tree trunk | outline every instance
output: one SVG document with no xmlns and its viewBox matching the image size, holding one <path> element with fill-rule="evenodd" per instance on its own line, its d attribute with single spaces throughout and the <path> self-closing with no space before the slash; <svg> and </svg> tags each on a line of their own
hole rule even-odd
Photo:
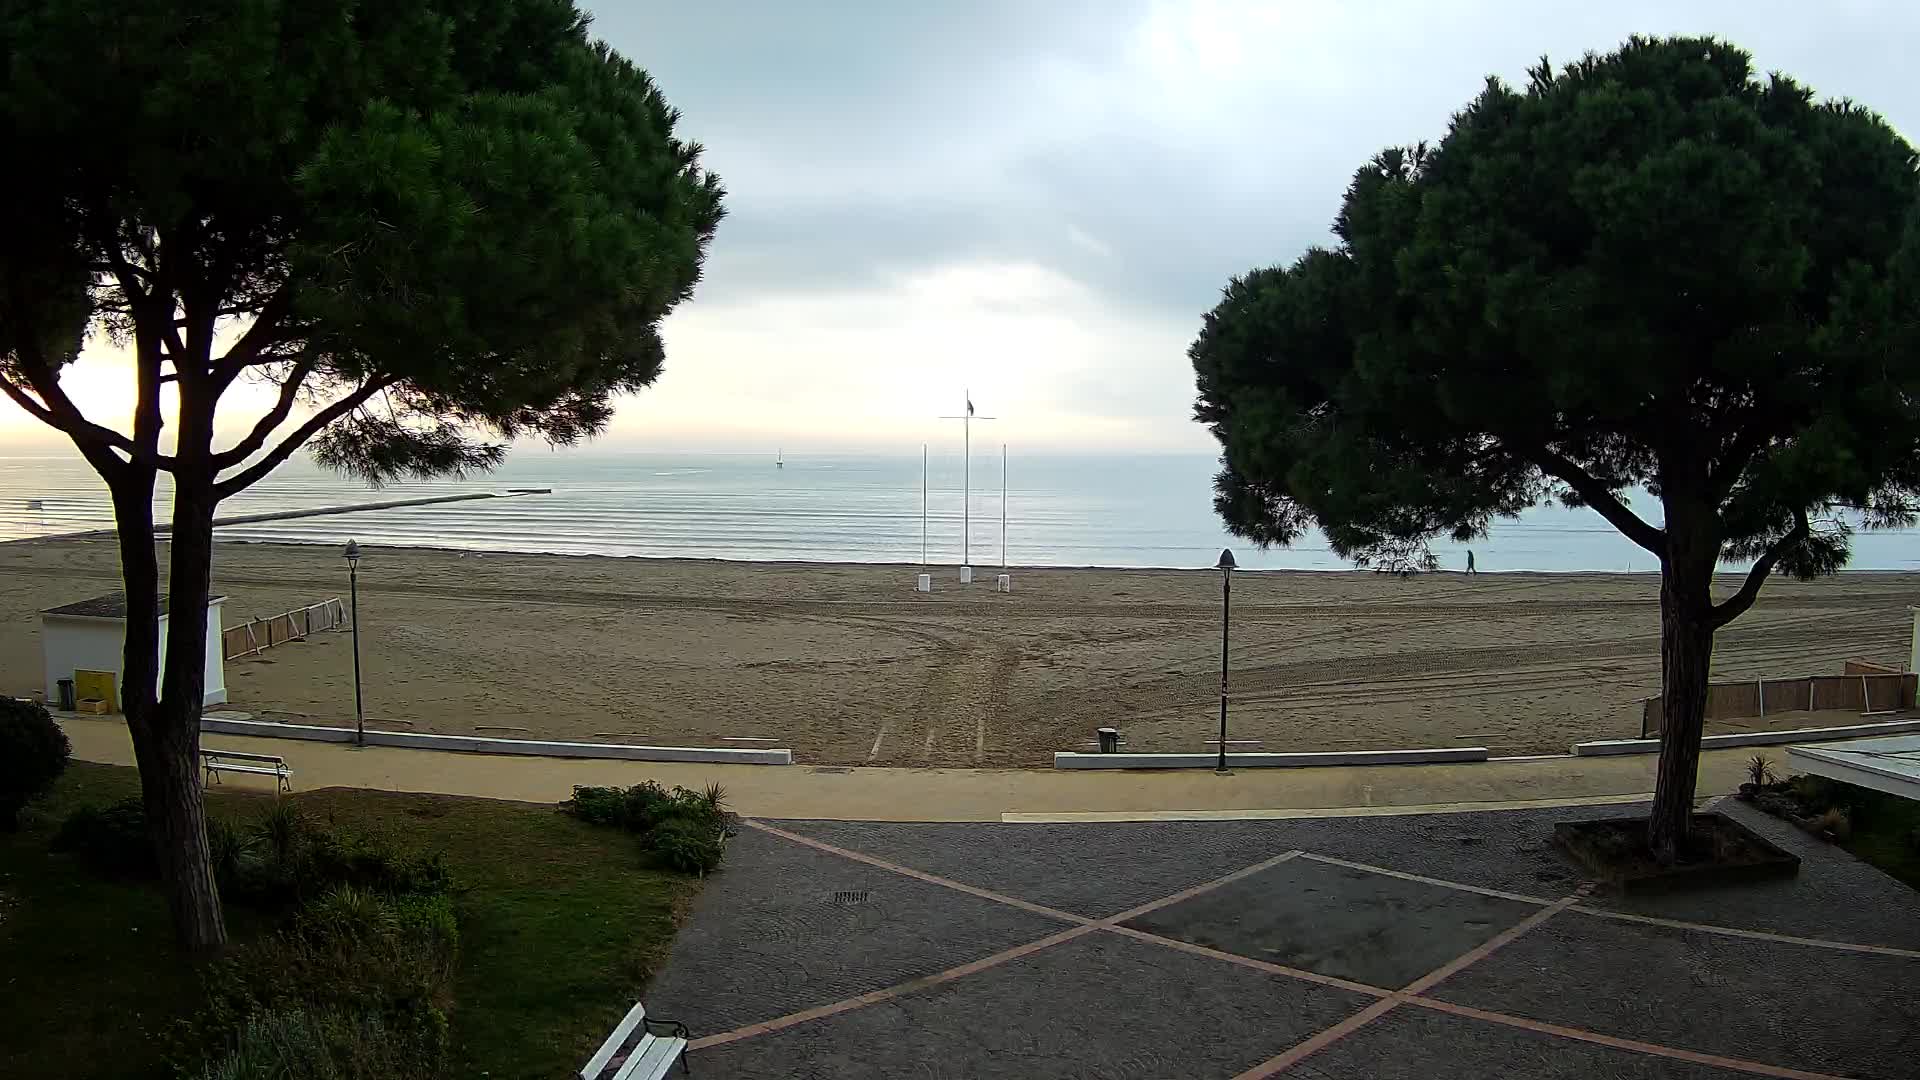
<svg viewBox="0 0 1920 1080">
<path fill-rule="evenodd" d="M 198 765 L 199 752 L 198 707 L 182 708 L 181 702 L 163 700 L 156 706 L 146 739 L 136 736 L 136 757 L 141 771 L 143 807 L 177 941 L 188 951 L 202 956 L 218 951 L 227 941 L 219 894 L 212 873 Z"/>
<path fill-rule="evenodd" d="M 1711 532 L 1676 517 L 1670 504 L 1667 527 L 1669 550 L 1662 567 L 1661 610 L 1662 696 L 1661 746 L 1654 801 L 1648 824 L 1648 845 L 1654 857 L 1670 864 L 1684 855 L 1688 844 L 1709 681 L 1714 634 L 1711 585 L 1719 544 Z"/>
<path fill-rule="evenodd" d="M 224 945 L 226 938 L 218 894 L 212 880 L 198 770 L 199 690 L 195 690 L 191 712 L 184 716 L 177 700 L 155 693 L 159 679 L 159 581 L 152 507 L 154 472 L 134 470 L 112 486 L 127 612 L 120 705 L 127 721 L 142 782 L 142 807 L 177 941 L 192 953 L 209 953 Z M 183 621 L 196 622 L 204 635 L 205 602 L 203 586 L 199 620 L 184 619 L 176 597 L 170 605 L 169 659 L 191 659 L 196 684 L 204 681 L 203 641 L 182 653 L 177 641 Z"/>
<path fill-rule="evenodd" d="M 162 877 L 181 942 L 196 953 L 218 949 L 227 942 L 222 910 L 209 859 L 202 792 L 198 781 L 200 723 L 205 691 L 206 638 L 212 552 L 212 521 L 216 505 L 209 480 L 184 467 L 176 477 L 173 522 L 170 538 L 169 613 L 165 668 L 154 726 L 159 737 L 159 789 L 148 800 L 148 813 L 161 854 Z M 182 431 L 182 444 L 190 433 Z"/>
</svg>

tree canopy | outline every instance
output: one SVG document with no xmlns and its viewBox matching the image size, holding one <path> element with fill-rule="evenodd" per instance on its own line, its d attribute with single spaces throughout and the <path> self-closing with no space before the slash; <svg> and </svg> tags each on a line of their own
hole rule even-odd
<svg viewBox="0 0 1920 1080">
<path fill-rule="evenodd" d="M 1690 808 L 1713 632 L 1748 608 L 1772 572 L 1812 576 L 1845 565 L 1854 527 L 1912 523 L 1920 495 L 1920 182 L 1914 149 L 1873 112 L 1849 102 L 1823 102 L 1785 75 L 1757 76 L 1747 53 L 1713 38 L 1637 39 L 1556 69 L 1543 59 L 1519 89 L 1492 78 L 1437 143 L 1386 149 L 1355 174 L 1332 227 L 1337 243 L 1232 281 L 1190 350 L 1200 389 L 1197 412 L 1224 447 L 1215 505 L 1232 530 L 1262 543 L 1290 543 L 1312 526 L 1359 564 L 1406 570 L 1433 566 L 1428 542 L 1442 535 L 1464 541 L 1546 499 L 1591 508 L 1661 562 L 1664 735 L 1653 847 L 1669 856 Z M 1739 588 L 1715 602 L 1712 575 L 1723 559 L 1752 563 Z M 1660 504 L 1657 517 L 1632 504 L 1642 489 Z"/>
<path fill-rule="evenodd" d="M 1638 545 L 1666 555 L 1661 529 L 1627 504 L 1631 489 L 1682 493 L 1714 512 L 1723 554 L 1809 574 L 1845 563 L 1848 525 L 1832 511 L 1851 506 L 1876 525 L 1909 519 L 1920 482 L 1920 369 L 1913 348 L 1916 177 L 1914 150 L 1873 113 L 1847 102 L 1822 103 L 1787 77 L 1755 78 L 1748 55 L 1713 39 L 1632 40 L 1616 53 L 1590 56 L 1556 71 L 1543 61 L 1522 90 L 1492 79 L 1437 145 L 1386 150 L 1355 175 L 1334 226 L 1340 244 L 1233 281 L 1191 350 L 1200 388 L 1199 414 L 1226 449 L 1217 505 L 1232 528 L 1254 540 L 1284 543 L 1317 524 L 1341 554 L 1398 565 L 1420 561 L 1427 541 L 1443 534 L 1465 539 L 1547 497 L 1593 507 Z"/>
<path fill-rule="evenodd" d="M 209 869 L 196 765 L 215 507 L 309 445 L 322 463 L 374 482 L 491 467 L 516 435 L 569 444 L 604 428 L 615 396 L 650 385 L 664 362 L 659 322 L 692 293 L 723 207 L 720 182 L 700 165 L 701 148 L 674 133 L 679 117 L 642 69 L 587 35 L 587 18 L 567 0 L 0 0 L 0 110 L 12 163 L 0 180 L 0 391 L 29 414 L 67 434 L 112 492 L 128 612 L 120 694 L 142 776 L 144 805 L 179 939 L 193 949 L 218 948 L 225 932 Z M 90 335 L 130 347 L 131 417 L 88 416 L 61 381 Z M 160 672 L 154 496 L 161 473 L 173 484 L 166 669 Z M 236 385 L 266 383 L 271 405 L 236 417 Z"/>
<path fill-rule="evenodd" d="M 8 0 L 0 9 L 0 43 L 10 64 L 0 101 L 13 151 L 0 209 L 9 241 L 0 255 L 0 385 L 25 410 L 76 435 L 97 465 L 138 457 L 170 470 L 175 463 L 153 439 L 158 416 L 121 433 L 79 413 L 56 381 L 90 329 L 135 343 L 140 373 L 204 401 L 246 376 L 280 384 L 279 402 L 243 440 L 213 452 L 222 496 L 246 486 L 311 436 L 322 461 L 374 479 L 487 465 L 500 453 L 475 432 L 572 442 L 605 426 L 611 395 L 648 385 L 662 367 L 658 320 L 690 294 L 721 211 L 721 187 L 698 163 L 700 147 L 675 137 L 676 114 L 642 70 L 586 35 L 587 19 L 566 0 L 453 0 L 421 4 L 256 0 Z M 277 443 L 272 428 L 303 412 L 310 417 Z"/>
</svg>

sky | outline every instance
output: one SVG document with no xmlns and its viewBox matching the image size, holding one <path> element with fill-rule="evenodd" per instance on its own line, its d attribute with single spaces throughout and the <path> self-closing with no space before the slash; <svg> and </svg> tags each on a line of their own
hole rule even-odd
<svg viewBox="0 0 1920 1080">
<path fill-rule="evenodd" d="M 1503 2 L 1148 0 L 910 3 L 857 0 L 653 0 L 599 5 L 592 31 L 651 72 L 730 193 L 701 288 L 665 325 L 668 365 L 657 386 L 623 403 L 604 442 L 653 450 L 891 449 L 955 442 L 964 391 L 993 421 L 976 438 L 1034 450 L 1210 451 L 1212 438 L 1191 419 L 1193 381 L 1185 350 L 1228 278 L 1324 242 L 1352 171 L 1383 147 L 1435 139 L 1491 73 L 1516 81 L 1544 53 L 1559 62 L 1616 45 L 1630 33 L 1715 33 L 1749 49 L 1761 71 L 1784 70 L 1826 97 L 1850 97 L 1879 111 L 1911 138 L 1920 133 L 1920 83 L 1905 70 L 1907 44 L 1920 38 L 1920 5 L 1895 2 Z M 104 422 L 125 422 L 125 360 L 102 342 L 70 376 L 85 409 Z M 253 387 L 222 412 L 223 427 L 245 430 L 267 391 Z M 0 440 L 22 438 L 36 425 L 0 402 Z"/>
</svg>

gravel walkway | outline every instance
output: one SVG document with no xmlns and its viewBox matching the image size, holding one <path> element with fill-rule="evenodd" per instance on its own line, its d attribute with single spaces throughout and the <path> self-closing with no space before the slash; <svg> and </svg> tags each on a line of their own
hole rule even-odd
<svg viewBox="0 0 1920 1080">
<path fill-rule="evenodd" d="M 1624 900 L 1588 893 L 1576 869 L 1545 842 L 1554 820 L 1642 812 L 1633 806 L 1313 820 L 1046 825 L 753 822 L 741 832 L 647 996 L 650 1013 L 685 1020 L 697 1036 L 690 1058 L 696 1077 L 1179 1077 L 1446 1078 L 1916 1076 L 1920 1035 L 1920 895 L 1841 852 L 1730 801 L 1720 807 L 1804 858 L 1796 880 Z"/>
</svg>

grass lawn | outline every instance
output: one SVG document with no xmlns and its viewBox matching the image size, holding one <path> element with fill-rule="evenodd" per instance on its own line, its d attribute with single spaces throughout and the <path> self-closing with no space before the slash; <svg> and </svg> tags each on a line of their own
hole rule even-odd
<svg viewBox="0 0 1920 1080">
<path fill-rule="evenodd" d="M 1850 808 L 1853 830 L 1851 836 L 1840 845 L 1857 857 L 1915 888 L 1920 890 L 1920 802 L 1852 785 L 1834 784 L 1839 793 L 1834 801 Z"/>
<path fill-rule="evenodd" d="M 700 884 L 692 878 L 644 869 L 631 835 L 584 824 L 545 806 L 449 796 L 329 789 L 291 796 L 307 813 L 359 832 L 384 834 L 409 847 L 441 851 L 457 879 L 461 951 L 451 1023 L 453 1076 L 562 1077 L 577 1071 L 663 959 L 680 917 Z M 75 762 L 50 797 L 35 806 L 21 833 L 0 837 L 0 1060 L 0 1076 L 12 1079 L 149 1077 L 161 1074 L 168 1026 L 196 1011 L 201 999 L 196 974 L 173 950 L 164 904 L 151 884 L 103 880 L 66 855 L 49 855 L 46 844 L 64 813 L 87 801 L 104 805 L 139 790 L 133 769 Z M 208 798 L 210 815 L 245 821 L 273 796 L 219 791 Z M 229 907 L 229 928 L 236 942 L 271 929 L 261 919 Z"/>
</svg>

